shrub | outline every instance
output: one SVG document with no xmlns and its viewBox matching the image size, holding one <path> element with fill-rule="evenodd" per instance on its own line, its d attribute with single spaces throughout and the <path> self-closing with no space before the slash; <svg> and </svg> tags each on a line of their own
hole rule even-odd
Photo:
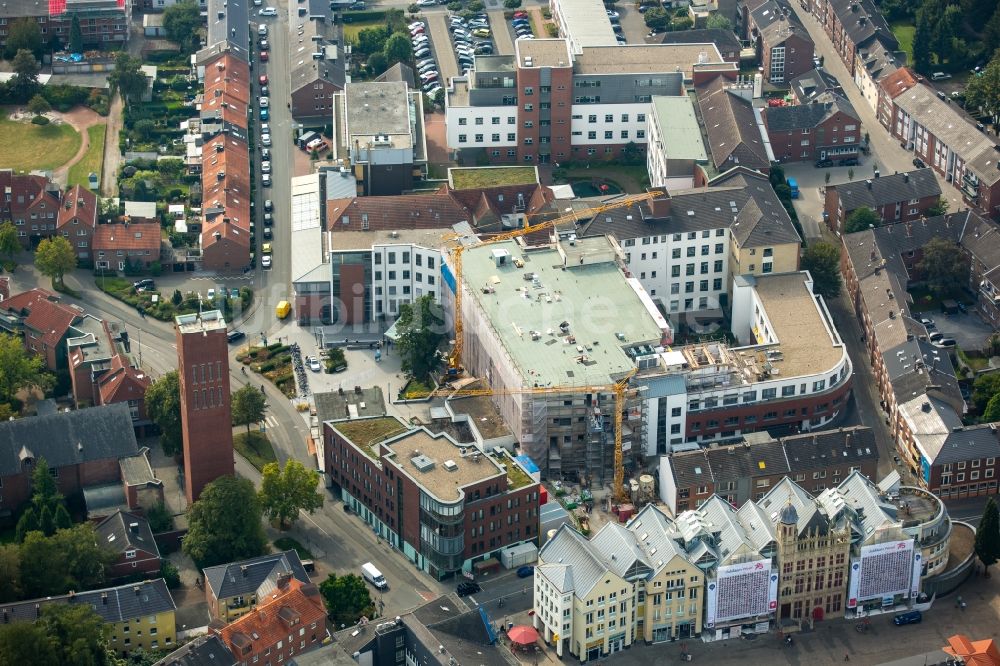
<svg viewBox="0 0 1000 666">
<path fill-rule="evenodd" d="M 181 584 L 179 572 L 176 566 L 169 561 L 165 560 L 161 562 L 160 575 L 164 580 L 169 590 L 170 589 L 177 589 Z"/>
<path fill-rule="evenodd" d="M 411 14 L 415 14 L 419 13 L 420 9 L 419 5 L 415 3 L 408 5 L 407 11 Z"/>
<path fill-rule="evenodd" d="M 50 124 L 50 120 L 45 116 L 38 115 L 32 118 L 31 123 L 40 126 L 45 126 Z"/>
<path fill-rule="evenodd" d="M 451 12 L 458 12 L 462 10 L 463 6 L 462 2 L 456 0 L 447 4 L 447 9 Z"/>
<path fill-rule="evenodd" d="M 553 23 L 545 23 L 545 30 L 549 37 L 558 37 L 558 27 Z"/>
<path fill-rule="evenodd" d="M 476 13 L 481 12 L 484 8 L 484 3 L 480 0 L 472 0 L 468 5 L 468 10 Z"/>
<path fill-rule="evenodd" d="M 514 9 L 521 8 L 522 4 L 521 0 L 504 0 L 504 7 L 508 9 Z"/>
</svg>

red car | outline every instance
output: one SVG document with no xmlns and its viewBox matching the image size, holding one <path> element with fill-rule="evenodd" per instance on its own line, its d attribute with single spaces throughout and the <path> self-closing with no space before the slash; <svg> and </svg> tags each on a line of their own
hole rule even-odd
<svg viewBox="0 0 1000 666">
<path fill-rule="evenodd" d="M 262 74 L 261 76 L 260 74 L 259 81 L 260 85 L 268 85 L 268 78 L 266 74 Z"/>
<path fill-rule="evenodd" d="M 269 59 L 269 55 L 267 51 L 261 51 L 260 54 L 260 60 L 263 62 L 267 62 Z"/>
<path fill-rule="evenodd" d="M 527 18 L 528 16 L 526 12 L 522 11 L 518 11 L 513 14 L 513 18 Z"/>
</svg>

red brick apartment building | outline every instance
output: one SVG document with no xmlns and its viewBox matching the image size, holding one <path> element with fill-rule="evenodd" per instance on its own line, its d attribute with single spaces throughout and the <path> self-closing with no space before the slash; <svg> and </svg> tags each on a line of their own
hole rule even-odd
<svg viewBox="0 0 1000 666">
<path fill-rule="evenodd" d="M 831 40 L 836 51 L 853 77 L 861 65 L 859 53 L 875 50 L 876 43 L 886 51 L 896 51 L 900 48 L 888 24 L 871 0 L 816 0 L 814 11 Z"/>
<path fill-rule="evenodd" d="M 939 202 L 941 194 L 940 187 L 932 169 L 926 168 L 909 172 L 899 173 L 827 187 L 824 208 L 827 224 L 832 231 L 842 231 L 845 220 L 857 209 L 866 208 L 873 210 L 884 223 L 899 222 L 913 222 L 926 215 L 928 209 Z"/>
<path fill-rule="evenodd" d="M 775 157 L 779 162 L 814 161 L 824 159 L 839 160 L 857 157 L 861 136 L 861 122 L 853 107 L 846 98 L 835 93 L 827 92 L 816 97 L 810 104 L 802 105 L 765 108 L 762 113 L 769 140 Z"/>
<path fill-rule="evenodd" d="M 115 558 L 110 567 L 111 579 L 141 574 L 159 574 L 161 563 L 160 553 L 148 522 L 143 516 L 119 510 L 99 522 L 95 527 L 99 544 L 115 553 Z"/>
<path fill-rule="evenodd" d="M 47 368 L 52 371 L 67 367 L 67 355 L 66 340 L 70 334 L 72 325 L 79 322 L 84 316 L 84 312 L 75 306 L 68 306 L 59 302 L 56 295 L 43 289 L 36 288 L 10 297 L 0 303 L 0 328 L 3 332 L 22 337 L 26 351 L 43 356 Z"/>
<path fill-rule="evenodd" d="M 460 446 L 446 434 L 433 434 L 425 428 L 411 429 L 402 422 L 387 416 L 365 419 L 324 422 L 327 479 L 348 507 L 422 570 L 441 580 L 497 554 L 501 548 L 524 542 L 538 542 L 539 485 L 506 453 L 483 454 L 473 446 Z M 383 434 L 374 441 L 361 440 L 372 428 Z"/>
<path fill-rule="evenodd" d="M 47 43 L 54 38 L 64 47 L 68 47 L 73 18 L 78 17 L 84 46 L 108 49 L 115 44 L 124 44 L 128 39 L 132 3 L 127 0 L 7 0 L 0 9 L 0 47 L 5 47 L 10 28 L 18 18 L 26 18 L 38 23 L 41 30 L 43 41 Z"/>
<path fill-rule="evenodd" d="M 783 84 L 813 69 L 814 43 L 801 23 L 786 2 L 775 0 L 751 0 L 741 4 L 739 15 L 744 39 L 748 40 L 755 49 L 766 80 L 775 84 Z"/>
</svg>

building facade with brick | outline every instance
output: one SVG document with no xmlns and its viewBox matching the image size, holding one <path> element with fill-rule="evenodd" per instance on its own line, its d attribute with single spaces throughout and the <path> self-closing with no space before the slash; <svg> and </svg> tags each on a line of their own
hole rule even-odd
<svg viewBox="0 0 1000 666">
<path fill-rule="evenodd" d="M 831 41 L 835 50 L 847 68 L 848 72 L 854 77 L 863 59 L 861 52 L 872 50 L 877 42 L 883 48 L 890 51 L 898 51 L 899 45 L 885 19 L 871 0 L 815 0 L 814 11 Z"/>
<path fill-rule="evenodd" d="M 234 472 L 229 355 L 226 324 L 220 311 L 206 311 L 196 314 L 176 316 L 175 324 L 181 406 L 181 418 L 185 471 L 185 492 L 189 505 L 198 499 L 205 485 L 221 476 L 232 476 Z"/>
<path fill-rule="evenodd" d="M 829 160 L 841 160 L 858 157 L 861 138 L 861 121 L 847 98 L 835 93 L 829 92 L 817 96 L 808 104 L 803 105 L 765 108 L 761 113 L 775 158 L 782 163 L 804 161 Z"/>
<path fill-rule="evenodd" d="M 412 429 L 394 418 L 333 421 L 323 424 L 327 482 L 349 507 L 420 569 L 437 578 L 475 569 L 475 563 L 497 556 L 504 547 L 538 540 L 539 485 L 506 451 L 484 454 L 474 447 L 459 446 L 448 434 L 433 434 L 425 428 Z M 361 438 L 367 428 L 375 428 L 383 435 L 374 442 Z"/>
<path fill-rule="evenodd" d="M 5 47 L 10 29 L 17 19 L 25 18 L 39 24 L 43 41 L 48 43 L 54 39 L 64 48 L 69 47 L 73 17 L 78 18 L 84 46 L 108 50 L 117 44 L 123 44 L 128 41 L 132 3 L 125 0 L 64 0 L 52 2 L 37 2 L 33 0 L 9 0 L 0 11 L 0 47 Z"/>
<path fill-rule="evenodd" d="M 265 555 L 255 558 L 209 567 L 203 569 L 205 583 L 204 590 L 210 617 L 227 624 L 252 611 L 260 604 L 266 602 L 267 592 L 273 588 L 279 577 L 290 575 L 303 584 L 308 584 L 310 580 L 296 551 L 292 550 Z"/>
<path fill-rule="evenodd" d="M 161 555 L 148 522 L 143 516 L 119 510 L 95 525 L 99 545 L 114 552 L 115 557 L 110 566 L 110 573 L 112 578 L 140 575 L 157 574 L 161 566 Z"/>
<path fill-rule="evenodd" d="M 126 222 L 119 224 L 103 224 L 98 226 L 93 236 L 93 256 L 96 267 L 116 271 L 148 270 L 155 265 L 159 265 L 161 256 L 161 226 L 157 223 Z"/>
<path fill-rule="evenodd" d="M 746 17 L 745 36 L 755 50 L 766 79 L 770 83 L 780 85 L 788 82 L 813 68 L 814 43 L 805 28 L 784 0 L 766 0 L 747 12 L 742 12 L 738 15 Z"/>
<path fill-rule="evenodd" d="M 43 289 L 35 288 L 12 296 L 0 303 L 0 328 L 5 332 L 22 338 L 25 349 L 30 353 L 39 355 L 44 359 L 46 368 L 52 371 L 60 370 L 68 367 L 66 340 L 73 335 L 72 326 L 83 319 L 84 313 L 80 308 L 60 303 L 56 295 Z"/>
<path fill-rule="evenodd" d="M 927 215 L 928 209 L 938 204 L 941 196 L 941 189 L 932 169 L 925 168 L 909 172 L 898 173 L 860 181 L 856 181 L 826 187 L 824 216 L 828 226 L 832 231 L 843 232 L 844 223 L 853 212 L 862 208 L 873 210 L 884 223 L 914 222 Z"/>
<path fill-rule="evenodd" d="M 73 247 L 79 261 L 85 264 L 90 264 L 93 260 L 91 248 L 93 237 L 97 228 L 97 197 L 94 193 L 80 185 L 74 185 L 63 194 L 57 221 L 56 234 L 63 236 Z"/>
</svg>

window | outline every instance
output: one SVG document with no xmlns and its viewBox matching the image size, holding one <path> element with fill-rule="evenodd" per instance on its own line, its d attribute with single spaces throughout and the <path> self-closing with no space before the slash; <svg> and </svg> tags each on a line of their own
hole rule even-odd
<svg viewBox="0 0 1000 666">
<path fill-rule="evenodd" d="M 614 121 L 613 120 L 613 114 L 606 114 L 604 118 L 604 121 L 609 123 Z"/>
<path fill-rule="evenodd" d="M 132 549 L 134 550 L 127 550 L 125 553 L 127 559 L 134 559 L 136 556 L 136 550 Z"/>
<path fill-rule="evenodd" d="M 795 388 L 794 385 L 782 386 L 782 397 L 787 397 L 795 395 Z"/>
<path fill-rule="evenodd" d="M 613 131 L 605 131 L 604 134 L 604 139 L 609 140 L 613 139 Z"/>
<path fill-rule="evenodd" d="M 465 134 L 459 134 L 458 139 L 459 143 L 467 143 L 467 135 Z"/>
</svg>

